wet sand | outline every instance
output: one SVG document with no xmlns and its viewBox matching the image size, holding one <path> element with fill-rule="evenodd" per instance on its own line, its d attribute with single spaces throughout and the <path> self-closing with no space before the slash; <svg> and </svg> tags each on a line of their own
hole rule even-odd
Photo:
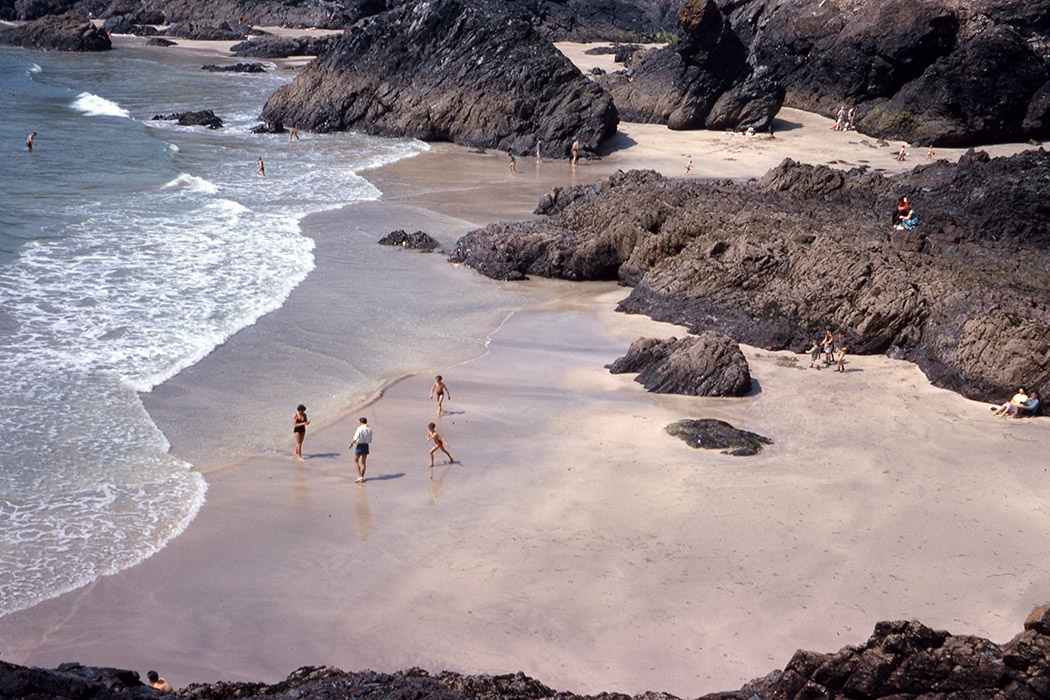
<svg viewBox="0 0 1050 700">
<path fill-rule="evenodd" d="M 222 679 L 276 681 L 303 663 L 388 671 L 409 666 L 491 674 L 522 670 L 555 688 L 582 692 L 664 690 L 686 697 L 731 688 L 785 664 L 797 647 L 828 651 L 863 641 L 880 618 L 919 618 L 928 624 L 1003 641 L 1016 632 L 1033 604 L 1045 602 L 1050 553 L 1047 469 L 1048 422 L 995 419 L 985 406 L 932 387 L 914 366 L 880 357 L 848 358 L 848 373 L 807 370 L 808 357 L 746 349 L 757 389 L 748 398 L 708 399 L 648 395 L 630 376 L 613 376 L 603 369 L 641 335 L 683 334 L 682 329 L 612 312 L 625 290 L 611 285 L 536 281 L 512 286 L 517 310 L 493 334 L 486 353 L 474 359 L 434 357 L 432 366 L 388 386 L 380 397 L 351 398 L 329 417 L 314 416 L 301 464 L 293 460 L 291 436 L 273 451 L 210 469 L 208 501 L 186 532 L 145 563 L 0 620 L 0 659 L 44 666 L 70 661 L 159 671 L 175 685 Z M 623 148 L 573 170 L 563 161 L 548 161 L 538 170 L 519 159 L 519 176 L 508 175 L 504 154 L 479 154 L 447 145 L 368 174 L 385 195 L 359 212 L 432 225 L 444 242 L 496 218 L 525 218 L 539 196 L 553 185 L 592 181 L 611 170 L 648 165 L 675 176 L 691 152 L 695 176 L 752 177 L 787 156 L 844 166 L 887 151 L 862 145 L 858 134 L 827 132 L 828 119 L 784 111 L 782 120 L 798 124 L 769 142 L 723 134 L 674 134 L 661 127 L 623 125 Z M 714 417 L 769 436 L 777 443 L 752 459 L 692 450 L 662 429 L 682 417 Z M 427 469 L 426 425 L 436 414 L 427 394 L 435 373 L 444 375 L 452 396 L 438 427 L 458 463 Z M 357 486 L 348 447 L 359 414 L 376 430 L 366 484 Z M 307 234 L 334 225 L 338 212 L 306 219 Z"/>
</svg>

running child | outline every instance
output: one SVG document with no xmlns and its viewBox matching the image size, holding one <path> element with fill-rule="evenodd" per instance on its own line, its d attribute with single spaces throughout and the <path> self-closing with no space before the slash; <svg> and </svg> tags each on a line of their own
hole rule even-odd
<svg viewBox="0 0 1050 700">
<path fill-rule="evenodd" d="M 429 423 L 427 441 L 433 441 L 434 445 L 429 452 L 430 462 L 427 467 L 434 468 L 434 454 L 437 450 L 441 450 L 448 458 L 450 464 L 455 462 L 452 456 L 445 447 L 445 442 L 442 438 L 436 431 L 436 427 L 435 423 Z"/>
</svg>

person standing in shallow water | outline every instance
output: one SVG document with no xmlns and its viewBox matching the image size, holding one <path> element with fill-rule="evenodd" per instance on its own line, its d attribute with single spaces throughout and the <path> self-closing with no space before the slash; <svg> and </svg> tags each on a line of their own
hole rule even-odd
<svg viewBox="0 0 1050 700">
<path fill-rule="evenodd" d="M 37 134 L 36 132 L 33 132 L 28 135 L 26 142 L 26 149 L 28 152 L 32 152 L 34 145 L 34 141 Z"/>
<path fill-rule="evenodd" d="M 263 160 L 261 157 L 258 157 L 258 165 L 256 175 L 264 177 L 265 175 L 265 168 Z"/>
<path fill-rule="evenodd" d="M 576 166 L 579 155 L 580 147 L 579 138 L 576 138 L 571 146 L 571 165 Z"/>
<path fill-rule="evenodd" d="M 354 449 L 354 462 L 358 477 L 354 483 L 361 483 L 365 481 L 365 475 L 367 458 L 370 452 L 370 444 L 372 437 L 372 430 L 367 424 L 367 420 L 364 416 L 359 419 L 359 425 L 355 433 L 353 441 L 349 444 L 349 449 Z"/>
<path fill-rule="evenodd" d="M 293 433 L 296 441 L 295 454 L 299 461 L 303 461 L 302 451 L 302 445 L 305 437 L 306 427 L 310 422 L 307 418 L 305 405 L 298 405 L 296 414 L 293 415 Z"/>
</svg>

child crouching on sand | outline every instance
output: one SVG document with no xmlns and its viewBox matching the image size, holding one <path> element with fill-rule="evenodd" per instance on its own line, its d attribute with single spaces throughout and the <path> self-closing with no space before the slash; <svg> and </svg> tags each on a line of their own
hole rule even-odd
<svg viewBox="0 0 1050 700">
<path fill-rule="evenodd" d="M 445 442 L 442 438 L 436 431 L 436 423 L 429 423 L 427 441 L 433 441 L 434 445 L 429 452 L 430 462 L 428 467 L 434 467 L 434 453 L 440 449 L 448 458 L 450 464 L 455 462 L 452 456 L 445 447 Z"/>
</svg>

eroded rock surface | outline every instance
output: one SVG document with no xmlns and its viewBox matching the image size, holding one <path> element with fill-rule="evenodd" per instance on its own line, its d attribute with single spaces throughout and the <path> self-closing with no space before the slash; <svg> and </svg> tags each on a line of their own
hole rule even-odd
<svg viewBox="0 0 1050 700">
<path fill-rule="evenodd" d="M 685 441 L 689 446 L 699 449 L 718 449 L 731 456 L 753 456 L 761 452 L 765 446 L 774 444 L 770 438 L 752 432 L 739 429 L 724 421 L 713 419 L 683 419 L 666 426 L 666 432 Z"/>
<path fill-rule="evenodd" d="M 389 233 L 378 241 L 379 245 L 396 246 L 427 252 L 432 252 L 436 250 L 440 247 L 440 243 L 433 237 L 421 231 L 417 231 L 411 234 L 406 233 L 403 229 Z"/>
<path fill-rule="evenodd" d="M 752 389 L 748 363 L 736 343 L 722 333 L 706 332 L 699 335 L 678 339 L 642 338 L 632 343 L 626 355 L 607 366 L 613 374 L 638 372 L 636 379 L 650 392 L 702 396 L 743 396 Z"/>
<path fill-rule="evenodd" d="M 35 49 L 70 51 L 102 51 L 112 49 L 112 44 L 108 35 L 104 30 L 95 27 L 86 16 L 75 12 L 68 12 L 60 15 L 51 15 L 11 28 L 0 30 L 0 43 Z"/>
<path fill-rule="evenodd" d="M 160 120 L 175 121 L 182 126 L 203 126 L 213 129 L 223 128 L 223 121 L 213 113 L 212 110 L 201 110 L 199 111 L 192 111 L 173 113 L 166 115 L 154 115 L 151 120 Z"/>
<path fill-rule="evenodd" d="M 274 93 L 263 108 L 263 120 L 296 121 L 302 129 L 325 132 L 352 129 L 380 135 L 414 137 L 429 141 L 452 141 L 463 145 L 517 152 L 532 152 L 541 139 L 544 157 L 567 157 L 573 140 L 579 138 L 584 154 L 594 151 L 603 139 L 614 134 L 618 118 L 610 97 L 576 68 L 529 25 L 500 14 L 482 12 L 459 0 L 435 0 L 423 3 L 411 3 L 367 19 L 350 28 L 330 50 L 303 69 L 293 82 Z"/>
<path fill-rule="evenodd" d="M 848 171 L 786 162 L 752 183 L 670 180 L 652 172 L 619 173 L 598 184 L 551 192 L 540 205 L 551 216 L 533 221 L 493 224 L 461 237 L 449 259 L 503 280 L 532 274 L 576 280 L 605 279 L 635 287 L 620 309 L 686 325 L 694 333 L 716 329 L 741 342 L 770 349 L 803 350 L 828 327 L 841 331 L 851 352 L 889 354 L 916 362 L 935 384 L 989 401 L 1019 386 L 1041 387 L 1050 381 L 1050 226 L 1045 193 L 1050 184 L 1050 154 L 1039 149 L 999 160 L 973 153 L 954 165 L 941 161 L 891 179 L 859 169 Z M 909 195 L 921 218 L 916 242 L 894 237 L 889 218 L 898 196 Z"/>
</svg>

